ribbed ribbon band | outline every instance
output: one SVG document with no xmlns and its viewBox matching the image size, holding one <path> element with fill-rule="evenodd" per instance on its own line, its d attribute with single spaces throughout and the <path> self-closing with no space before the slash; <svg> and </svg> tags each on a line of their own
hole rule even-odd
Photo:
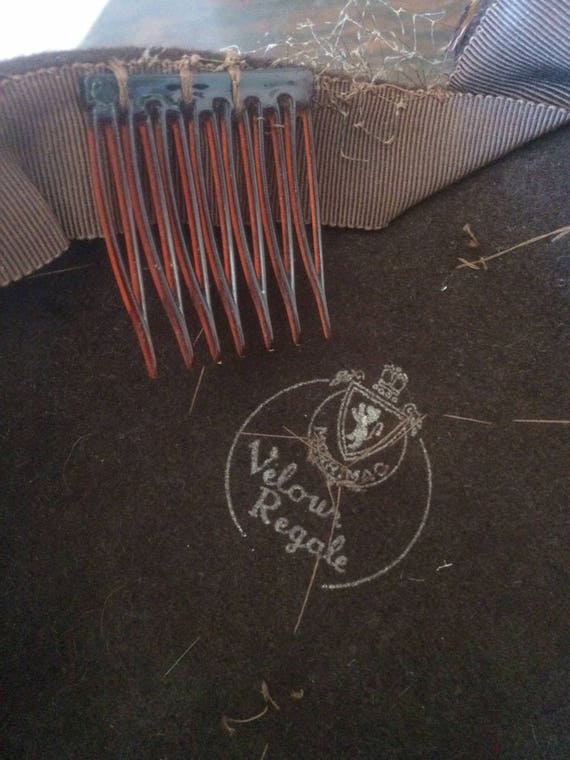
<svg viewBox="0 0 570 760">
<path fill-rule="evenodd" d="M 69 242 L 62 230 L 58 219 L 36 186 L 31 182 L 11 156 L 1 149 L 0 152 L 0 284 L 6 284 L 33 272 L 59 256 L 68 246 Z"/>
<path fill-rule="evenodd" d="M 388 86 L 366 90 L 349 100 L 346 110 L 341 109 L 345 96 L 353 92 L 352 84 L 341 80 L 331 80 L 320 88 L 315 124 L 316 143 L 323 225 L 376 229 L 383 227 L 412 205 L 539 135 L 570 122 L 570 114 L 566 109 L 509 98 L 438 91 L 415 93 Z"/>
<path fill-rule="evenodd" d="M 462 51 L 450 79 L 450 86 L 454 89 L 470 92 L 522 98 L 564 107 L 570 107 L 570 2 L 566 0 L 497 0 L 489 4 Z"/>
<path fill-rule="evenodd" d="M 388 84 L 366 85 L 341 76 L 318 77 L 314 99 L 315 155 L 320 192 L 322 223 L 332 226 L 379 229 L 420 200 L 532 139 L 570 122 L 570 4 L 565 0 L 500 0 L 486 4 L 468 28 L 449 88 L 414 91 Z M 105 62 L 120 54 L 128 73 L 146 72 L 179 73 L 184 51 L 171 51 L 171 59 L 141 61 L 141 51 L 105 51 L 84 51 L 0 64 L 0 159 L 3 179 L 0 194 L 0 221 L 3 237 L 0 250 L 0 285 L 6 285 L 43 265 L 65 250 L 70 240 L 98 237 L 101 233 L 96 211 L 88 162 L 85 120 L 80 104 L 79 81 L 83 75 L 109 71 Z"/>
</svg>

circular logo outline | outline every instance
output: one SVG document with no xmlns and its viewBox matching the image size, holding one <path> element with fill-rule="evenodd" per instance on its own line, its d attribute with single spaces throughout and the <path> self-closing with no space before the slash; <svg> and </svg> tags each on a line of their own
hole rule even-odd
<svg viewBox="0 0 570 760">
<path fill-rule="evenodd" d="M 427 478 L 427 493 L 426 502 L 420 523 L 413 536 L 398 556 L 379 570 L 369 575 L 355 580 L 342 583 L 326 583 L 320 584 L 320 589 L 334 590 L 354 588 L 370 582 L 387 573 L 397 565 L 406 557 L 418 540 L 425 527 L 430 512 L 433 489 L 433 473 L 427 449 L 422 438 L 418 436 L 417 440 L 423 454 Z M 238 430 L 232 442 L 227 458 L 224 476 L 224 489 L 229 512 L 233 522 L 242 538 L 247 538 L 248 534 L 241 525 L 235 510 L 231 495 L 230 481 L 232 461 L 236 447 L 240 438 L 251 421 L 266 407 L 278 398 L 288 393 L 307 386 L 322 383 L 331 384 L 330 378 L 318 378 L 313 380 L 303 381 L 282 389 L 265 400 L 252 411 Z"/>
</svg>

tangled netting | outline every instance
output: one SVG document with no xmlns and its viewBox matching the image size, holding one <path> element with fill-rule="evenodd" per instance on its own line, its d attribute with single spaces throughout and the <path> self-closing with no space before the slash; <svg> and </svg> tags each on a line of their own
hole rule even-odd
<svg viewBox="0 0 570 760">
<path fill-rule="evenodd" d="M 412 0 L 401 2 L 390 0 L 348 0 L 339 10 L 337 5 L 323 0 L 311 9 L 309 18 L 297 23 L 295 32 L 284 37 L 273 39 L 271 33 L 266 34 L 263 45 L 251 52 L 271 57 L 280 63 L 309 65 L 322 72 L 341 71 L 354 78 L 370 82 L 385 80 L 415 86 L 425 86 L 439 82 L 451 66 L 449 44 L 466 0 Z"/>
</svg>

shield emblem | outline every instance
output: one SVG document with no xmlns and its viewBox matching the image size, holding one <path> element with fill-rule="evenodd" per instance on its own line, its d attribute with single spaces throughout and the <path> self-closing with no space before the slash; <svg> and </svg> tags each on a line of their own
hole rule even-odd
<svg viewBox="0 0 570 760">
<path fill-rule="evenodd" d="M 353 463 L 358 460 L 363 460 L 393 445 L 408 433 L 414 426 L 417 420 L 417 411 L 415 416 L 410 405 L 401 410 L 386 399 L 370 390 L 354 379 L 347 388 L 342 400 L 337 420 L 337 438 L 339 450 L 346 463 Z"/>
</svg>

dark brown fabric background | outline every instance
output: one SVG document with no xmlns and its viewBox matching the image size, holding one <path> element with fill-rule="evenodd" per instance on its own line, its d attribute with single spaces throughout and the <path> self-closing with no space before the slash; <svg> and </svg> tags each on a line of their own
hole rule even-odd
<svg viewBox="0 0 570 760">
<path fill-rule="evenodd" d="M 568 426 L 514 424 L 514 417 L 568 419 L 568 238 L 521 250 L 492 262 L 488 272 L 453 271 L 458 256 L 484 255 L 568 223 L 568 129 L 539 140 L 411 210 L 382 232 L 326 230 L 325 237 L 334 340 L 323 343 L 308 293 L 300 300 L 306 329 L 303 345 L 294 348 L 282 331 L 274 354 L 263 351 L 253 319 L 247 319 L 248 353 L 243 361 L 229 355 L 222 366 L 207 364 L 191 415 L 190 410 L 201 367 L 185 373 L 170 333 L 153 301 L 152 320 L 162 373 L 158 382 L 149 381 L 100 244 L 79 244 L 41 275 L 0 291 L 0 411 L 2 556 L 2 756 L 7 758 L 252 759 L 281 760 L 462 759 L 563 760 L 570 755 L 568 724 Z M 391 360 L 409 372 L 411 397 L 428 416 L 423 435 L 433 464 L 433 504 L 425 531 L 404 562 L 373 584 L 348 592 L 313 591 L 298 636 L 292 633 L 313 566 L 309 558 L 295 562 L 280 549 L 252 551 L 231 522 L 223 492 L 225 462 L 235 432 L 258 404 L 287 385 L 354 367 L 373 377 Z M 264 680 L 281 708 L 227 736 L 219 724 L 223 714 L 246 718 L 261 710 L 260 681 Z M 469 221 L 482 244 L 477 252 L 466 247 L 462 226 Z M 449 419 L 446 413 L 493 421 L 492 427 Z M 415 498 L 417 482 L 402 482 L 402 499 Z M 168 675 L 164 675 L 197 636 L 201 639 Z M 290 699 L 291 689 L 304 689 L 303 700 Z M 371 533 L 369 551 L 384 539 Z"/>
</svg>

